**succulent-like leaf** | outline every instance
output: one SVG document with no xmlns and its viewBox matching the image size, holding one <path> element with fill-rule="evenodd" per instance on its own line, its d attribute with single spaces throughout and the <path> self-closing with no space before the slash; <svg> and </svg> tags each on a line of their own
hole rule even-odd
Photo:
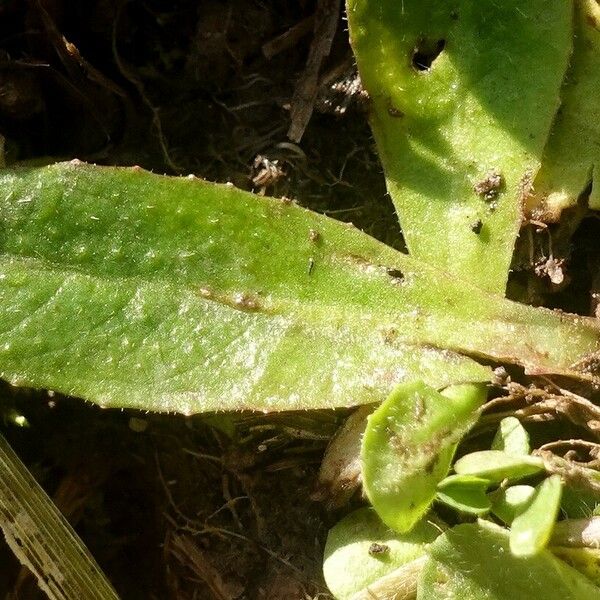
<svg viewBox="0 0 600 600">
<path fill-rule="evenodd" d="M 515 517 L 525 509 L 531 500 L 535 492 L 535 488 L 527 485 L 515 485 L 504 488 L 500 488 L 491 493 L 489 497 L 492 503 L 492 512 L 499 518 L 507 524 L 511 524 Z"/>
<path fill-rule="evenodd" d="M 409 534 L 397 534 L 384 525 L 373 509 L 364 508 L 351 513 L 335 525 L 329 532 L 325 548 L 323 569 L 325 580 L 331 592 L 340 600 L 350 598 L 356 593 L 402 566 L 424 555 L 425 551 L 424 546 L 434 540 L 439 534 L 439 528 L 422 520 Z"/>
<path fill-rule="evenodd" d="M 516 237 L 521 223 L 521 206 L 535 176 L 559 100 L 559 93 L 572 45 L 572 3 L 564 0 L 451 0 L 347 0 L 351 39 L 361 78 L 371 100 L 371 121 L 390 192 L 411 254 L 492 291 L 503 293 Z"/>
<path fill-rule="evenodd" d="M 534 193 L 527 199 L 526 210 L 535 218 L 547 221 L 557 221 L 563 209 L 576 204 L 588 185 L 592 185 L 590 192 L 589 203 L 591 208 L 600 209 L 600 106 L 598 102 L 600 95 L 600 6 L 596 0 L 575 0 L 575 22 L 574 49 L 561 94 L 561 106 L 552 129 L 543 157 L 541 170 L 535 180 Z"/>
<path fill-rule="evenodd" d="M 501 420 L 498 429 L 491 446 L 492 450 L 498 450 L 503 451 L 509 454 L 518 455 L 527 455 L 531 452 L 529 437 L 528 433 L 517 418 L 510 416 Z"/>
<path fill-rule="evenodd" d="M 477 420 L 476 410 L 485 402 L 486 391 L 484 386 L 458 386 L 440 393 L 421 382 L 414 382 L 397 387 L 383 404 L 369 417 L 362 444 L 362 467 L 363 487 L 369 499 L 384 522 L 393 529 L 401 532 L 410 530 L 422 517 L 435 497 L 437 485 L 447 474 L 458 442 L 464 434 Z"/>
<path fill-rule="evenodd" d="M 392 249 L 353 228 L 282 201 L 258 197 L 233 188 L 186 178 L 166 178 L 135 169 L 103 168 L 71 162 L 35 169 L 17 169 L 0 172 L 0 228 L 0 376 L 15 384 L 50 388 L 104 405 L 190 412 L 223 409 L 275 410 L 343 406 L 380 401 L 398 382 L 421 378 L 437 389 L 453 383 L 488 380 L 489 370 L 455 352 L 522 364 L 529 372 L 566 374 L 587 379 L 597 378 L 600 327 L 596 321 L 516 304 L 486 293 Z"/>
<path fill-rule="evenodd" d="M 439 501 L 459 511 L 479 515 L 487 514 L 491 507 L 491 502 L 486 494 L 487 489 L 489 485 L 489 481 L 478 477 L 463 475 L 452 475 L 447 477 L 438 484 L 436 498 Z"/>
<path fill-rule="evenodd" d="M 526 508 L 515 517 L 511 525 L 510 538 L 510 548 L 513 555 L 518 556 L 532 556 L 538 553 L 546 547 L 550 539 L 559 512 L 562 488 L 562 482 L 560 476 L 552 475 L 538 485 Z"/>
<path fill-rule="evenodd" d="M 509 531 L 488 522 L 480 521 L 476 524 L 460 525 L 447 531 L 428 547 L 430 558 L 423 569 L 418 589 L 417 600 L 513 600 L 517 599 L 572 600 L 596 600 L 600 591 L 591 581 L 545 550 L 535 556 L 527 558 L 515 557 L 509 551 Z"/>
<path fill-rule="evenodd" d="M 506 479 L 511 480 L 518 480 L 544 471 L 544 464 L 542 459 L 536 456 L 517 456 L 496 450 L 472 452 L 458 459 L 453 467 L 457 474 L 474 476 L 489 480 L 492 483 L 499 483 Z"/>
</svg>

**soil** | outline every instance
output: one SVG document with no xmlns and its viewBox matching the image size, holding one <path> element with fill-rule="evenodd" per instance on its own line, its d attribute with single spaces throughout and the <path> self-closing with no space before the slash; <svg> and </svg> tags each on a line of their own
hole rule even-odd
<svg viewBox="0 0 600 600">
<path fill-rule="evenodd" d="M 1 0 L 0 7 L 0 159 L 7 163 L 77 158 L 102 164 L 136 165 L 162 173 L 190 174 L 270 195 L 290 198 L 317 211 L 351 222 L 390 245 L 404 247 L 367 122 L 366 103 L 357 79 L 340 1 L 279 0 Z M 339 518 L 311 498 L 323 449 L 345 414 L 333 412 L 271 415 L 215 415 L 188 417 L 102 410 L 77 399 L 3 386 L 0 404 L 0 429 L 67 516 L 124 599 L 322 599 L 330 597 L 322 580 L 321 565 L 326 530 Z M 588 313 L 596 286 L 598 220 L 586 219 L 579 228 L 554 226 L 522 236 L 509 291 L 513 298 Z M 0 596 L 24 600 L 42 597 L 35 584 L 0 541 Z M 312 74 L 313 96 L 299 109 L 297 86 Z M 560 260 L 568 274 L 556 286 L 550 278 Z M 534 266 L 551 257 L 552 273 L 547 265 L 536 274 Z M 28 427 L 16 426 L 14 415 L 25 416 Z"/>
</svg>

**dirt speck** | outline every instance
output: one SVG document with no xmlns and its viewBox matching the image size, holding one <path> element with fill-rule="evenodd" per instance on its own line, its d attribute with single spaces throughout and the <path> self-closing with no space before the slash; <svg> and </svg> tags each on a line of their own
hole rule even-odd
<svg viewBox="0 0 600 600">
<path fill-rule="evenodd" d="M 485 177 L 473 186 L 475 193 L 480 196 L 486 201 L 490 202 L 496 199 L 501 191 L 504 184 L 503 176 L 498 170 L 493 170 L 488 172 Z"/>
<path fill-rule="evenodd" d="M 473 223 L 472 223 L 470 227 L 472 232 L 478 235 L 480 234 L 482 230 L 483 224 L 482 220 L 478 219 L 478 220 Z"/>
<path fill-rule="evenodd" d="M 530 198 L 533 190 L 533 184 L 534 174 L 532 170 L 527 170 L 520 179 L 518 187 L 518 193 L 519 199 L 522 205 L 525 205 L 527 200 Z"/>
<path fill-rule="evenodd" d="M 388 545 L 375 542 L 373 542 L 370 546 L 368 551 L 371 556 L 380 556 L 389 553 L 390 548 Z"/>
<path fill-rule="evenodd" d="M 313 229 L 309 229 L 309 239 L 311 242 L 315 242 L 315 243 L 321 240 L 321 234 L 317 231 Z"/>
<path fill-rule="evenodd" d="M 405 113 L 394 105 L 391 100 L 388 100 L 387 112 L 390 117 L 396 118 L 400 118 L 404 117 Z"/>
<path fill-rule="evenodd" d="M 260 303 L 257 297 L 249 293 L 245 292 L 240 292 L 242 293 L 237 293 L 234 297 L 234 303 L 235 307 L 241 310 L 253 312 L 260 309 Z"/>
</svg>

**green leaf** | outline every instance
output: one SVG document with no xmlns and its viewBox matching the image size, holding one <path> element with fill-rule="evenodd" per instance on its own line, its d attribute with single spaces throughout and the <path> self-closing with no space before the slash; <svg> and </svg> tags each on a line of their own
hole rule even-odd
<svg viewBox="0 0 600 600">
<path fill-rule="evenodd" d="M 578 547 L 561 547 L 553 546 L 550 549 L 553 554 L 587 577 L 597 585 L 600 586 L 600 549 L 596 548 Z"/>
<path fill-rule="evenodd" d="M 417 600 L 534 600 L 597 600 L 600 590 L 585 577 L 546 551 L 529 558 L 515 557 L 509 551 L 509 532 L 491 523 L 480 521 L 476 524 L 460 525 L 446 532 L 427 548 L 430 558 L 423 569 L 419 583 Z"/>
<path fill-rule="evenodd" d="M 455 383 L 486 381 L 491 371 L 456 352 L 522 364 L 528 372 L 564 374 L 597 381 L 600 326 L 596 321 L 516 304 L 486 293 L 392 249 L 353 228 L 288 203 L 197 180 L 157 176 L 138 169 L 99 168 L 77 162 L 40 168 L 0 171 L 2 243 L 0 253 L 0 376 L 14 384 L 49 388 L 109 406 L 192 412 L 236 409 L 277 410 L 347 406 L 377 402 L 401 382 L 421 378 L 437 389 Z"/>
<path fill-rule="evenodd" d="M 499 427 L 492 443 L 492 450 L 499 450 L 514 455 L 529 455 L 531 451 L 529 437 L 528 433 L 517 418 L 511 416 L 501 420 Z"/>
<path fill-rule="evenodd" d="M 361 458 L 364 490 L 382 520 L 392 529 L 403 532 L 410 530 L 422 517 L 435 498 L 437 485 L 447 474 L 458 442 L 464 434 L 477 420 L 476 410 L 486 400 L 485 386 L 458 386 L 440 393 L 421 382 L 414 382 L 397 387 L 388 398 L 368 419 L 367 428 L 363 437 Z"/>
<path fill-rule="evenodd" d="M 488 480 L 466 475 L 452 475 L 442 480 L 438 485 L 436 499 L 441 502 L 459 511 L 479 515 L 487 514 L 491 507 L 491 503 L 486 494 L 489 484 Z"/>
<path fill-rule="evenodd" d="M 324 565 L 323 569 L 325 580 L 331 592 L 340 600 L 350 598 L 356 593 L 402 566 L 424 555 L 424 546 L 434 540 L 439 534 L 439 529 L 423 520 L 408 534 L 395 533 L 383 524 L 373 509 L 363 508 L 352 513 L 340 521 L 329 531 L 324 552 Z"/>
<path fill-rule="evenodd" d="M 477 2 L 470 0 L 348 0 L 348 16 L 351 38 L 361 78 L 371 100 L 371 122 L 389 187 L 411 255 L 441 267 L 461 279 L 476 281 L 480 286 L 503 294 L 521 219 L 521 204 L 535 176 L 559 100 L 559 91 L 572 46 L 572 3 L 564 0 L 484 0 Z"/>
<path fill-rule="evenodd" d="M 527 199 L 526 210 L 535 218 L 547 221 L 558 221 L 562 210 L 576 204 L 588 185 L 592 184 L 589 200 L 590 208 L 600 210 L 600 186 L 598 182 L 600 163 L 600 106 L 598 102 L 600 95 L 600 7 L 595 0 L 575 0 L 575 22 L 574 49 L 561 94 L 561 104 L 543 158 L 542 167 L 534 183 L 535 194 Z"/>
<path fill-rule="evenodd" d="M 525 509 L 531 500 L 535 492 L 535 488 L 527 485 L 516 485 L 505 488 L 500 488 L 491 493 L 489 497 L 492 503 L 492 512 L 503 521 L 507 524 L 511 524 L 515 517 Z"/>
<path fill-rule="evenodd" d="M 549 541 L 558 515 L 563 484 L 559 475 L 552 475 L 538 485 L 527 507 L 515 517 L 511 525 L 510 538 L 510 549 L 514 556 L 532 556 L 538 553 L 546 547 Z"/>
<path fill-rule="evenodd" d="M 514 456 L 501 451 L 492 450 L 488 451 L 480 451 L 468 454 L 457 460 L 454 466 L 456 473 L 463 475 L 472 475 L 486 479 L 493 483 L 499 483 L 506 479 L 515 480 L 540 473 L 544 471 L 544 463 L 539 457 L 531 456 Z"/>
<path fill-rule="evenodd" d="M 600 492 L 582 488 L 575 488 L 568 484 L 563 490 L 561 502 L 561 510 L 566 517 L 573 519 L 586 518 L 592 515 L 600 506 Z"/>
</svg>

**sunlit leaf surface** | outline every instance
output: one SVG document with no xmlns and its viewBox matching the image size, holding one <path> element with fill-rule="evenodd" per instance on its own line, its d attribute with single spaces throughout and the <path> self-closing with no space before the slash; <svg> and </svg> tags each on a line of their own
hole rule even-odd
<svg viewBox="0 0 600 600">
<path fill-rule="evenodd" d="M 489 370 L 457 352 L 522 364 L 529 372 L 567 374 L 586 379 L 596 378 L 600 328 L 596 321 L 516 304 L 486 293 L 383 245 L 358 230 L 283 201 L 259 197 L 229 187 L 187 178 L 166 178 L 135 169 L 99 168 L 76 162 L 35 169 L 19 169 L 0 172 L 2 243 L 0 249 L 0 375 L 13 384 L 49 388 L 105 405 L 188 412 L 222 409 L 278 410 L 343 406 L 381 401 L 397 383 L 420 378 L 436 389 L 455 383 L 488 380 Z"/>
<path fill-rule="evenodd" d="M 447 474 L 458 442 L 464 434 L 477 420 L 476 410 L 486 399 L 486 390 L 484 386 L 457 386 L 441 393 L 419 381 L 397 387 L 387 400 L 369 417 L 362 445 L 362 473 L 364 490 L 379 515 L 386 524 L 397 531 L 408 531 L 420 520 L 435 498 L 437 485 Z"/>
<path fill-rule="evenodd" d="M 424 521 L 420 523 L 408 534 L 398 534 L 384 525 L 373 509 L 364 508 L 351 513 L 334 526 L 329 532 L 325 548 L 323 570 L 326 583 L 337 599 L 345 600 L 379 579 L 393 572 L 397 568 L 414 560 L 425 554 L 424 545 L 433 541 L 440 533 L 438 528 Z"/>
<path fill-rule="evenodd" d="M 521 219 L 522 202 L 529 193 L 559 101 L 559 93 L 572 46 L 572 3 L 564 0 L 448 0 L 348 0 L 348 11 L 351 39 L 362 81 L 371 98 L 371 121 L 390 192 L 411 254 L 490 290 L 503 293 Z"/>
<path fill-rule="evenodd" d="M 426 563 L 419 584 L 417 600 L 527 600 L 531 599 L 558 600 L 595 600 L 599 597 L 600 591 L 591 581 L 545 550 L 533 557 L 525 558 L 512 556 L 509 547 L 508 531 L 490 523 L 481 521 L 476 524 L 461 525 L 449 530 L 438 538 L 428 549 L 430 560 Z"/>
</svg>

